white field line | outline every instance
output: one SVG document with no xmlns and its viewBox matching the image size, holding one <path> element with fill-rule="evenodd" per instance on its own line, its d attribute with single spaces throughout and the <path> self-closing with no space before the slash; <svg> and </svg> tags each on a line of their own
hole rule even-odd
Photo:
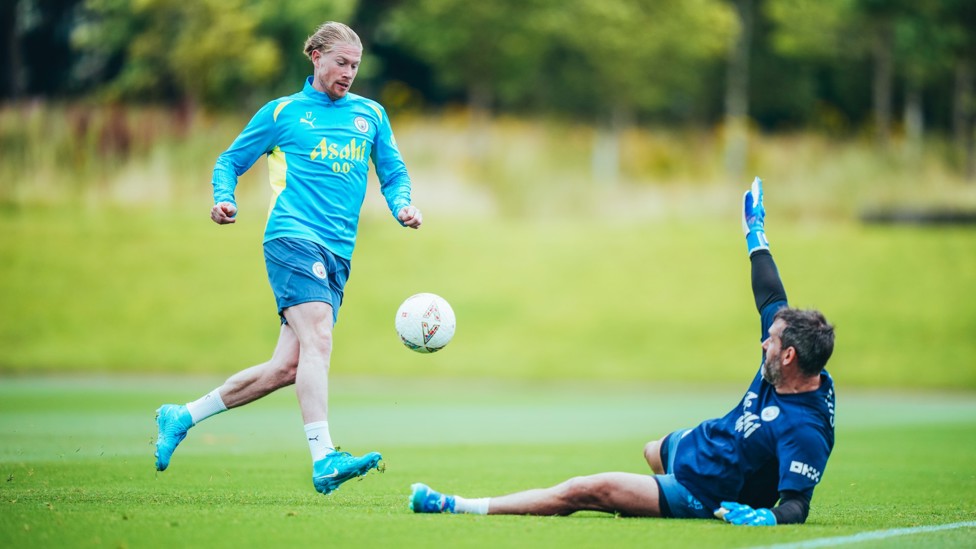
<svg viewBox="0 0 976 549">
<path fill-rule="evenodd" d="M 818 538 L 796 542 L 757 547 L 753 549 L 805 549 L 823 547 L 831 547 L 840 545 L 857 543 L 900 536 L 934 532 L 962 528 L 976 528 L 976 521 L 969 521 L 938 525 L 913 527 L 864 532 L 846 536 Z"/>
</svg>

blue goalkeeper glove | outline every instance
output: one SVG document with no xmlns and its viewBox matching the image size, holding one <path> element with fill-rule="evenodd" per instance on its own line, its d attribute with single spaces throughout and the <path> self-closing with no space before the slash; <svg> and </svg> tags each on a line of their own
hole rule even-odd
<svg viewBox="0 0 976 549">
<path fill-rule="evenodd" d="M 770 248 L 764 232 L 764 225 L 765 211 L 763 203 L 763 197 L 762 180 L 757 176 L 753 182 L 750 190 L 745 192 L 743 199 L 743 210 L 742 223 L 743 231 L 746 236 L 748 251 L 750 256 L 758 250 Z"/>
<path fill-rule="evenodd" d="M 722 502 L 720 508 L 714 512 L 715 516 L 731 524 L 739 526 L 775 526 L 777 523 L 775 516 L 770 509 L 762 508 L 755 509 L 747 505 L 734 502 Z"/>
</svg>

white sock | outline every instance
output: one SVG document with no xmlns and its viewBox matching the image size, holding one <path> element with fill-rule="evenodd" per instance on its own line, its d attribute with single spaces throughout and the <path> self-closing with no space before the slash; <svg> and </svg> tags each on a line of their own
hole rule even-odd
<svg viewBox="0 0 976 549">
<path fill-rule="evenodd" d="M 476 498 L 468 499 L 456 496 L 455 497 L 455 512 L 460 513 L 486 515 L 488 514 L 489 504 L 490 498 Z"/>
<path fill-rule="evenodd" d="M 311 453 L 313 462 L 320 460 L 333 451 L 335 448 L 330 435 L 327 421 L 306 424 L 304 427 Z"/>
<path fill-rule="evenodd" d="M 200 398 L 192 402 L 187 403 L 186 406 L 190 415 L 194 425 L 207 418 L 227 410 L 227 408 L 222 399 L 219 393 L 219 388 L 214 390 Z"/>
</svg>

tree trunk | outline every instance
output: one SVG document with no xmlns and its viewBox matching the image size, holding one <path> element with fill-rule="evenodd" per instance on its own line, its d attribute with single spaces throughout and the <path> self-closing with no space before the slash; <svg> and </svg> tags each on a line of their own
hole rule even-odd
<svg viewBox="0 0 976 549">
<path fill-rule="evenodd" d="M 468 86 L 469 128 L 468 142 L 469 150 L 469 156 L 477 163 L 484 161 L 488 156 L 491 141 L 490 136 L 490 116 L 493 97 L 492 91 L 490 86 L 481 82 L 474 82 Z"/>
<path fill-rule="evenodd" d="M 728 59 L 725 100 L 725 164 L 727 172 L 735 180 L 741 179 L 745 168 L 748 143 L 749 62 L 753 29 L 753 0 L 735 0 L 735 4 L 740 20 L 741 30 L 730 50 Z"/>
<path fill-rule="evenodd" d="M 974 117 L 976 117 L 976 98 L 974 94 L 974 72 L 972 62 L 968 59 L 963 59 L 957 62 L 955 73 L 955 84 L 953 102 L 953 133 L 956 152 L 966 177 L 968 180 L 976 179 L 976 151 L 974 151 Z"/>
<path fill-rule="evenodd" d="M 3 59 L 0 59 L 0 99 L 7 98 L 15 99 L 22 93 L 22 84 L 20 80 L 20 56 L 17 32 L 17 0 L 0 2 L 0 43 L 0 52 L 3 52 Z"/>
<path fill-rule="evenodd" d="M 874 117 L 877 144 L 882 148 L 887 148 L 890 136 L 892 95 L 893 83 L 893 57 L 894 35 L 893 28 L 889 20 L 882 20 L 878 25 L 873 45 L 874 68 L 873 83 L 872 82 Z"/>
<path fill-rule="evenodd" d="M 603 186 L 611 187 L 616 185 L 620 179 L 620 146 L 621 136 L 632 123 L 632 115 L 630 110 L 616 103 L 608 120 L 597 124 L 591 159 L 591 173 L 594 181 Z"/>
<path fill-rule="evenodd" d="M 922 150 L 924 130 L 924 116 L 922 106 L 922 94 L 921 87 L 915 79 L 909 78 L 906 85 L 906 94 L 904 112 L 904 124 L 906 132 L 906 148 L 909 154 L 916 156 L 920 154 Z"/>
</svg>

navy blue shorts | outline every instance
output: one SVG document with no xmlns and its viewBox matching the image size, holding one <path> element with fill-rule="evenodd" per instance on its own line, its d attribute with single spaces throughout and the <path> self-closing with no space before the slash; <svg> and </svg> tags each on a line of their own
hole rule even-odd
<svg viewBox="0 0 976 549">
<path fill-rule="evenodd" d="M 680 483 L 676 480 L 673 470 L 675 455 L 678 444 L 683 437 L 691 429 L 683 429 L 671 433 L 665 438 L 661 447 L 661 456 L 665 474 L 655 475 L 661 494 L 665 501 L 661 502 L 662 514 L 670 518 L 714 518 L 713 514 L 711 509 L 705 509 L 703 504 Z"/>
<path fill-rule="evenodd" d="M 283 237 L 264 242 L 264 253 L 269 282 L 272 288 L 282 323 L 287 323 L 282 311 L 286 308 L 306 302 L 322 302 L 330 304 L 333 310 L 333 323 L 337 322 L 338 312 L 342 302 L 345 285 L 348 279 L 351 265 L 349 260 L 336 256 L 320 244 L 304 239 Z"/>
</svg>

